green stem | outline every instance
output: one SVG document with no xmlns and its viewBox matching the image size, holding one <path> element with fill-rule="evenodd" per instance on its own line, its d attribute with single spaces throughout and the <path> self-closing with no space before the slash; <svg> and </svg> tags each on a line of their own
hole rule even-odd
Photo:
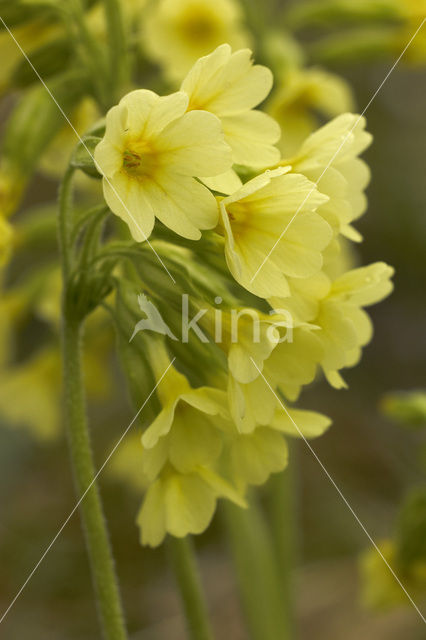
<svg viewBox="0 0 426 640">
<path fill-rule="evenodd" d="M 69 166 L 66 171 L 62 180 L 59 192 L 59 208 L 58 229 L 62 268 L 64 282 L 64 286 L 68 280 L 72 266 L 72 247 L 70 239 L 72 235 L 73 222 L 72 218 L 73 210 L 73 202 L 72 181 L 75 171 L 73 167 Z"/>
<path fill-rule="evenodd" d="M 95 590 L 104 636 L 108 640 L 126 640 L 127 636 L 111 550 L 99 492 L 96 482 L 95 468 L 92 453 L 86 413 L 86 406 L 82 372 L 80 340 L 82 332 L 83 322 L 73 307 L 69 293 L 69 276 L 71 269 L 72 254 L 70 241 L 72 226 L 72 171 L 68 170 L 63 180 L 60 197 L 59 232 L 64 283 L 62 330 L 62 349 L 64 380 L 65 412 L 71 458 L 76 488 Z"/>
<path fill-rule="evenodd" d="M 272 540 L 259 507 L 254 502 L 246 511 L 226 501 L 224 505 L 224 511 L 231 551 L 236 571 L 238 585 L 243 608 L 247 624 L 252 640 L 293 640 L 292 632 L 286 612 L 285 598 L 273 548 Z"/>
<path fill-rule="evenodd" d="M 203 597 L 201 583 L 197 568 L 192 543 L 192 541 L 188 538 L 179 539 L 169 535 L 168 543 L 171 559 L 176 579 L 179 587 L 188 627 L 189 636 L 191 640 L 212 640 L 213 636 L 210 626 L 205 602 Z"/>
<path fill-rule="evenodd" d="M 296 638 L 294 614 L 294 599 L 293 576 L 296 552 L 296 535 L 297 529 L 294 488 L 295 480 L 294 447 L 292 448 L 289 465 L 283 473 L 275 474 L 270 478 L 267 488 L 267 499 L 273 546 L 274 546 L 284 598 L 285 614 L 288 622 L 288 626 L 292 631 L 291 638 Z"/>
<path fill-rule="evenodd" d="M 95 482 L 95 469 L 92 455 L 85 408 L 85 400 L 82 380 L 80 346 L 81 325 L 78 320 L 65 316 L 63 328 L 63 347 L 65 404 L 71 457 L 77 494 L 81 500 L 80 511 L 84 529 L 87 549 L 90 560 L 92 574 L 104 636 L 107 640 L 123 640 L 127 638 L 113 560 L 98 488 Z"/>
<path fill-rule="evenodd" d="M 130 61 L 121 2 L 118 0 L 103 0 L 108 30 L 109 56 L 109 67 L 110 87 L 112 103 L 117 102 L 130 83 Z"/>
<path fill-rule="evenodd" d="M 76 34 L 80 42 L 82 58 L 84 63 L 90 71 L 90 76 L 92 81 L 95 96 L 102 110 L 106 110 L 111 106 L 107 90 L 108 76 L 108 71 L 103 49 L 102 49 L 94 36 L 87 27 L 85 9 L 82 0 L 75 0 L 68 5 L 70 16 L 76 28 Z"/>
</svg>

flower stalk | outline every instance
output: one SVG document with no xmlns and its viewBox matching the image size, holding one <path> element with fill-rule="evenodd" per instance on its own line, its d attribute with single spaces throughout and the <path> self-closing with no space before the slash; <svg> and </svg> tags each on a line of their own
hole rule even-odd
<svg viewBox="0 0 426 640">
<path fill-rule="evenodd" d="M 83 317 L 74 308 L 69 288 L 72 251 L 70 239 L 72 227 L 71 215 L 72 211 L 72 197 L 71 184 L 73 171 L 68 169 L 63 182 L 60 197 L 59 224 L 59 232 L 64 283 L 62 318 L 62 346 L 65 413 L 72 467 L 91 570 L 104 637 L 108 640 L 126 640 L 127 635 L 109 538 L 96 479 L 95 468 L 92 453 L 86 411 L 86 401 L 83 381 L 80 344 L 83 328 Z"/>
<path fill-rule="evenodd" d="M 251 502 L 249 509 L 245 510 L 227 502 L 224 505 L 224 513 L 230 548 L 234 563 L 243 610 L 250 635 L 253 640 L 293 640 L 292 626 L 286 603 L 286 599 L 281 580 L 271 537 L 260 509 L 256 503 Z"/>
<path fill-rule="evenodd" d="M 213 635 L 210 626 L 206 605 L 203 596 L 201 583 L 197 568 L 191 539 L 187 537 L 182 539 L 169 536 L 168 541 L 169 552 L 177 583 L 179 588 L 187 622 L 189 636 L 190 640 L 213 640 Z"/>
<path fill-rule="evenodd" d="M 126 38 L 126 34 L 121 3 L 119 0 L 103 0 L 108 32 L 109 54 L 109 79 L 112 104 L 121 97 L 130 84 L 130 58 Z"/>
</svg>

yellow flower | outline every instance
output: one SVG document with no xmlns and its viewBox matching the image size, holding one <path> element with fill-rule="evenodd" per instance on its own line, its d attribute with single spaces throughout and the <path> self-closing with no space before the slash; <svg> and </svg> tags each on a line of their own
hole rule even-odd
<svg viewBox="0 0 426 640">
<path fill-rule="evenodd" d="M 127 223 L 135 240 L 142 241 L 149 237 L 156 217 L 164 224 L 183 237 L 198 240 L 201 235 L 200 230 L 215 227 L 218 215 L 216 202 L 210 191 L 196 180 L 193 176 L 213 176 L 224 172 L 231 167 L 231 152 L 224 139 L 219 120 L 211 114 L 203 111 L 193 111 L 186 113 L 189 98 L 182 91 L 162 98 L 148 90 L 136 90 L 126 95 L 117 106 L 112 107 L 107 115 L 105 136 L 95 149 L 95 159 L 98 169 L 104 175 L 103 184 L 105 200 L 112 211 Z"/>
<path fill-rule="evenodd" d="M 308 278 L 288 278 L 290 294 L 286 299 L 275 297 L 271 297 L 267 300 L 273 308 L 278 308 L 285 309 L 291 316 L 295 324 L 300 324 L 309 322 L 313 323 L 318 314 L 320 301 L 328 294 L 331 286 L 330 280 L 323 271 L 319 271 Z"/>
<path fill-rule="evenodd" d="M 198 60 L 186 77 L 180 88 L 189 95 L 189 110 L 200 109 L 213 113 L 221 120 L 226 140 L 232 148 L 234 163 L 262 168 L 278 162 L 280 155 L 278 149 L 272 145 L 280 139 L 280 129 L 278 124 L 268 115 L 253 108 L 265 99 L 272 87 L 273 79 L 271 71 L 266 67 L 252 64 L 250 49 L 243 49 L 233 53 L 229 44 L 223 44 L 210 54 Z"/>
<path fill-rule="evenodd" d="M 220 200 L 221 221 L 225 238 L 225 253 L 228 266 L 233 276 L 244 288 L 261 297 L 289 295 L 287 276 L 302 278 L 310 276 L 322 268 L 322 251 L 331 240 L 331 229 L 321 216 L 315 213 L 316 208 L 328 199 L 316 189 L 315 185 L 302 175 L 288 174 L 289 167 L 265 172 L 246 183 L 239 191 Z"/>
<path fill-rule="evenodd" d="M 337 388 L 346 387 L 345 383 L 338 371 L 342 368 L 354 366 L 360 359 L 362 347 L 370 341 L 372 336 L 372 326 L 368 314 L 361 308 L 377 303 L 389 295 L 393 287 L 391 280 L 393 268 L 379 261 L 368 266 L 348 271 L 331 282 L 328 278 L 315 276 L 312 281 L 291 279 L 290 284 L 291 295 L 287 298 L 273 299 L 271 303 L 298 315 L 298 321 L 309 321 L 318 328 L 314 335 L 320 341 L 322 350 L 318 361 L 331 385 Z M 298 289 L 293 288 L 296 283 Z"/>
<path fill-rule="evenodd" d="M 387 610 L 408 603 L 406 595 L 386 565 L 382 558 L 375 549 L 369 549 L 362 554 L 360 565 L 362 584 L 361 596 L 363 605 L 367 608 L 379 611 Z M 404 572 L 404 583 L 412 596 L 417 600 L 424 598 L 426 587 L 426 561 L 419 559 L 413 566 L 401 568 Z M 393 567 L 398 566 L 398 548 L 394 541 L 385 539 L 379 542 L 380 550 L 389 565 Z"/>
<path fill-rule="evenodd" d="M 282 153 L 287 156 L 297 151 L 304 139 L 319 126 L 318 113 L 328 118 L 353 110 L 353 98 L 348 84 L 338 76 L 316 68 L 307 69 L 299 68 L 293 68 L 283 75 L 276 90 L 267 106 L 268 113 L 277 120 L 281 127 L 282 133 L 279 145 Z"/>
<path fill-rule="evenodd" d="M 8 262 L 11 252 L 12 248 L 13 236 L 13 231 L 12 227 L 2 215 L 0 215 L 0 267 L 4 266 Z"/>
<path fill-rule="evenodd" d="M 268 358 L 277 344 L 280 337 L 277 327 L 283 326 L 287 319 L 277 315 L 272 316 L 261 312 L 256 309 L 237 306 L 230 310 L 220 310 L 220 322 L 216 316 L 216 309 L 204 304 L 208 311 L 200 321 L 200 325 L 204 327 L 216 341 L 218 345 L 227 355 L 229 372 L 240 382 L 246 383 L 252 381 L 262 369 L 264 360 Z"/>
<path fill-rule="evenodd" d="M 394 0 L 400 14 L 405 17 L 408 17 L 414 20 L 420 20 L 426 17 L 426 0 Z"/>
<path fill-rule="evenodd" d="M 282 165 L 292 165 L 292 172 L 301 173 L 318 185 L 318 189 L 330 198 L 317 210 L 334 229 L 336 233 L 341 233 L 350 239 L 359 241 L 362 237 L 350 224 L 364 213 L 367 203 L 364 191 L 369 181 L 370 175 L 368 165 L 358 157 L 370 144 L 373 136 L 365 131 L 365 118 L 347 112 L 335 118 L 309 136 L 295 155 L 281 162 Z"/>
<path fill-rule="evenodd" d="M 57 435 L 60 422 L 60 393 L 61 365 L 59 351 L 54 348 L 48 347 L 41 350 L 27 362 L 3 370 L 0 375 L 0 413 L 6 423 L 27 428 L 37 437 L 43 439 L 49 439 Z"/>
<path fill-rule="evenodd" d="M 137 520 L 141 533 L 141 544 L 154 547 L 160 545 L 167 533 L 177 537 L 183 537 L 189 534 L 199 534 L 207 528 L 214 514 L 218 497 L 224 497 L 231 500 L 240 506 L 245 507 L 245 503 L 227 482 L 210 470 L 200 467 L 195 471 L 188 473 L 180 473 L 168 467 L 149 487 Z"/>
<path fill-rule="evenodd" d="M 303 386 L 313 381 L 323 354 L 323 346 L 319 337 L 317 328 L 313 329 L 306 327 L 295 327 L 292 332 L 292 340 L 287 340 L 278 344 L 267 359 L 262 364 L 262 372 L 269 384 L 278 389 L 291 401 L 296 401 Z M 277 399 L 271 391 L 261 375 L 248 382 L 242 383 L 230 375 L 229 379 L 228 396 L 231 414 L 237 429 L 239 433 L 251 433 L 258 425 L 265 426 L 273 426 L 277 412 L 281 413 Z"/>
<path fill-rule="evenodd" d="M 191 66 L 200 57 L 205 55 L 224 42 L 228 42 L 235 48 L 244 47 L 250 45 L 250 37 L 242 26 L 242 14 L 238 3 L 233 0 L 169 0 L 160 0 L 154 4 L 153 9 L 145 20 L 144 39 L 144 44 L 151 57 L 161 65 L 168 78 L 174 81 L 180 81 Z"/>
<path fill-rule="evenodd" d="M 228 472 L 231 483 L 243 491 L 249 485 L 259 485 L 264 483 L 271 474 L 281 471 L 287 466 L 288 458 L 288 448 L 284 436 L 312 438 L 322 435 L 329 426 L 331 422 L 329 418 L 313 411 L 291 409 L 288 413 L 277 403 L 275 413 L 268 426 L 258 426 L 250 432 L 242 433 L 235 433 L 228 447 L 227 456 L 223 466 L 228 466 Z M 274 396 L 263 379 L 263 384 L 271 396 Z"/>
</svg>

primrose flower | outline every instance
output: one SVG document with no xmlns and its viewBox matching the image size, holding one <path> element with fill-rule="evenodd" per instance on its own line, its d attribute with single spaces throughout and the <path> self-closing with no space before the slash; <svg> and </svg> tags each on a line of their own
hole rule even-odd
<svg viewBox="0 0 426 640">
<path fill-rule="evenodd" d="M 195 61 L 225 42 L 229 42 L 233 47 L 238 48 L 250 45 L 250 37 L 242 25 L 242 13 L 238 2 L 234 0 L 218 0 L 214 2 L 209 0 L 159 0 L 145 19 L 144 44 L 150 56 L 161 65 L 166 75 L 173 81 L 180 81 Z"/>
<path fill-rule="evenodd" d="M 352 111 L 354 102 L 349 86 L 343 79 L 336 75 L 317 68 L 305 69 L 296 67 L 286 72 L 279 83 L 277 88 L 267 105 L 267 111 L 281 126 L 282 134 L 279 144 L 281 152 L 285 156 L 296 152 L 305 139 L 309 135 L 317 128 L 319 123 L 317 113 L 331 118 L 345 112 Z"/>
<path fill-rule="evenodd" d="M 368 609 L 382 611 L 405 604 L 404 593 L 383 562 L 382 555 L 390 566 L 396 566 L 399 560 L 398 555 L 398 548 L 394 541 L 389 539 L 379 541 L 380 556 L 376 551 L 368 550 L 363 553 L 360 560 L 360 569 L 362 590 L 361 595 L 363 605 Z M 424 596 L 424 589 L 426 570 L 426 562 L 419 562 L 423 582 L 423 593 L 419 586 L 421 580 L 416 580 L 411 571 L 407 571 L 406 566 L 404 572 L 405 582 L 410 589 L 410 593 L 414 593 L 420 597 Z"/>
<path fill-rule="evenodd" d="M 227 171 L 232 163 L 230 147 L 225 143 L 220 122 L 214 115 L 203 111 L 193 111 L 186 113 L 188 105 L 188 96 L 181 91 L 162 98 L 151 91 L 142 89 L 129 93 L 115 106 L 110 109 L 107 115 L 105 136 L 95 149 L 95 159 L 98 170 L 102 173 L 104 197 L 111 210 L 128 224 L 133 238 L 137 241 L 146 240 L 150 235 L 156 217 L 165 225 L 183 237 L 196 240 L 201 236 L 200 229 L 213 228 L 217 222 L 218 214 L 216 202 L 210 191 L 194 178 L 214 176 Z"/>
<path fill-rule="evenodd" d="M 317 184 L 320 191 L 328 196 L 328 200 L 318 209 L 318 213 L 326 219 L 336 233 L 340 233 L 350 239 L 357 241 L 362 239 L 359 233 L 350 224 L 363 214 L 367 206 L 367 202 L 364 192 L 371 176 L 367 164 L 358 157 L 371 143 L 372 137 L 365 129 L 365 118 L 347 112 L 335 118 L 309 136 L 294 156 L 281 162 L 282 165 L 291 165 L 293 172 L 302 174 Z"/>
<path fill-rule="evenodd" d="M 225 236 L 225 253 L 228 266 L 233 276 L 244 288 L 261 297 L 290 295 L 287 277 L 306 278 L 322 268 L 322 252 L 331 240 L 332 232 L 328 223 L 314 211 L 327 201 L 327 197 L 318 191 L 315 185 L 302 175 L 287 173 L 291 168 L 279 168 L 256 176 L 235 193 L 220 200 L 221 227 Z"/>
<path fill-rule="evenodd" d="M 206 387 L 192 388 L 185 376 L 170 365 L 156 390 L 161 406 L 160 412 L 142 436 L 141 469 L 149 484 L 138 520 L 141 529 L 142 543 L 155 546 L 161 542 L 167 532 L 179 537 L 192 533 L 199 533 L 205 529 L 212 518 L 218 497 L 224 496 L 243 506 L 244 501 L 234 488 L 211 468 L 220 455 L 223 444 L 223 432 L 228 429 L 229 419 L 225 392 L 215 388 Z M 150 356 L 155 376 L 163 373 L 170 361 L 163 344 L 156 342 L 156 348 L 150 347 Z"/>
<path fill-rule="evenodd" d="M 277 315 L 273 316 L 262 313 L 255 309 L 235 306 L 231 311 L 226 310 L 220 311 L 220 326 L 216 321 L 215 309 L 211 308 L 200 322 L 218 342 L 218 346 L 227 354 L 229 372 L 240 382 L 247 383 L 257 377 L 259 369 L 262 370 L 263 364 L 277 344 L 280 337 L 277 326 L 284 326 L 287 319 Z"/>
<path fill-rule="evenodd" d="M 273 146 L 279 139 L 281 134 L 279 126 L 270 116 L 253 108 L 265 99 L 272 87 L 273 81 L 272 73 L 267 67 L 260 65 L 253 65 L 249 48 L 233 52 L 228 44 L 223 44 L 210 54 L 198 60 L 192 68 L 182 83 L 181 88 L 189 97 L 188 110 L 201 109 L 213 113 L 221 120 L 226 140 L 232 149 L 234 163 L 261 168 L 278 163 L 280 155 L 278 149 Z"/>
<path fill-rule="evenodd" d="M 176 537 L 183 537 L 189 534 L 198 534 L 202 532 L 208 527 L 215 511 L 217 499 L 221 497 L 227 498 L 242 507 L 246 506 L 245 502 L 229 484 L 210 469 L 200 467 L 195 471 L 188 473 L 180 473 L 168 467 L 162 473 L 148 488 L 143 505 L 139 513 L 137 521 L 141 531 L 141 544 L 153 547 L 158 546 L 163 540 L 166 534 L 170 533 Z"/>
<path fill-rule="evenodd" d="M 5 367 L 0 373 L 0 414 L 8 424 L 26 428 L 40 439 L 50 439 L 57 434 L 60 421 L 60 409 L 58 381 L 60 377 L 61 367 L 60 356 L 57 350 L 51 347 L 46 347 L 41 350 L 30 359 L 24 363 L 9 367 Z"/>
<path fill-rule="evenodd" d="M 306 326 L 292 328 L 292 340 L 285 340 L 276 345 L 270 356 L 263 362 L 262 369 L 263 374 L 270 384 L 277 388 L 291 401 L 297 400 L 302 387 L 313 381 L 323 354 L 323 346 L 317 334 L 317 329 Z M 230 374 L 228 382 L 228 397 L 231 415 L 239 433 L 251 433 L 258 425 L 267 426 L 272 426 L 275 414 L 278 406 L 276 398 L 261 375 L 245 383 L 239 381 Z"/>
<path fill-rule="evenodd" d="M 393 269 L 381 261 L 367 266 L 347 271 L 333 281 L 322 280 L 322 297 L 315 288 L 316 278 L 310 283 L 293 279 L 290 282 L 291 297 L 271 300 L 290 312 L 294 309 L 307 313 L 306 319 L 318 328 L 313 335 L 320 341 L 321 349 L 318 361 L 331 385 L 338 389 L 347 386 L 338 371 L 343 368 L 354 366 L 360 359 L 362 347 L 369 343 L 372 336 L 372 326 L 368 315 L 362 308 L 379 302 L 389 295 L 393 287 L 390 279 L 393 274 Z M 299 285 L 298 291 L 293 288 L 294 282 Z"/>
<path fill-rule="evenodd" d="M 351 367 L 358 363 L 361 356 L 361 348 L 370 342 L 372 335 L 372 326 L 370 318 L 362 308 L 380 301 L 387 297 L 394 287 L 390 279 L 394 272 L 393 268 L 383 263 L 379 262 L 347 272 L 334 281 L 327 297 L 322 301 L 319 313 L 315 321 L 321 328 L 319 337 L 323 344 L 324 354 L 321 361 L 321 365 L 330 384 L 338 389 L 347 385 L 337 371 L 344 367 Z"/>
<path fill-rule="evenodd" d="M 227 458 L 224 462 L 224 467 L 228 466 L 228 475 L 231 483 L 242 492 L 249 485 L 259 485 L 265 483 L 271 473 L 276 473 L 283 470 L 288 464 L 288 447 L 284 436 L 312 438 L 322 435 L 331 423 L 330 419 L 316 412 L 292 409 L 287 413 L 276 400 L 276 407 L 274 416 L 268 426 L 258 426 L 250 432 L 240 433 L 235 432 L 233 437 L 228 446 Z M 270 395 L 274 396 L 263 379 L 262 380 Z"/>
<path fill-rule="evenodd" d="M 216 388 L 206 387 L 192 388 L 186 377 L 170 364 L 170 360 L 164 345 L 156 341 L 156 349 L 149 347 L 150 358 L 154 374 L 158 378 L 167 370 L 157 387 L 156 393 L 161 406 L 159 413 L 143 434 L 141 440 L 143 448 L 142 464 L 143 472 L 151 481 L 157 477 L 167 463 L 180 473 L 188 473 L 211 463 L 220 455 L 222 440 L 219 426 L 228 415 L 226 404 L 226 393 Z"/>
</svg>

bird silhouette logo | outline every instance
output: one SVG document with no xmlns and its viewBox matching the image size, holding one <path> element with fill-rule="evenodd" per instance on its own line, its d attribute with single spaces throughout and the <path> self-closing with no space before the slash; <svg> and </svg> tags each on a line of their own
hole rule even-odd
<svg viewBox="0 0 426 640">
<path fill-rule="evenodd" d="M 153 303 L 147 299 L 147 298 L 143 293 L 138 296 L 138 304 L 140 309 L 147 317 L 138 322 L 129 341 L 130 343 L 138 332 L 149 330 L 166 336 L 178 342 L 178 339 L 172 332 L 163 319 L 160 313 Z"/>
</svg>

